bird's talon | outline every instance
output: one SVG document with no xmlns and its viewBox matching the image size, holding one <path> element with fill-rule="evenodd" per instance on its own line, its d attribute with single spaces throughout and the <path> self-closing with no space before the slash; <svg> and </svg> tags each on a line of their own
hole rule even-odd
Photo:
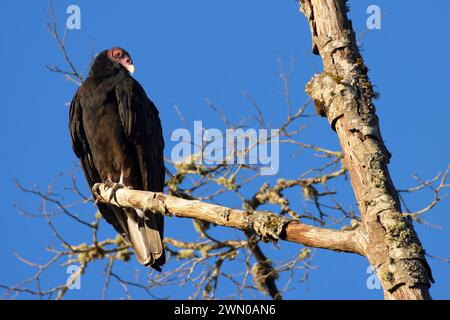
<svg viewBox="0 0 450 320">
<path fill-rule="evenodd" d="M 94 204 L 97 205 L 99 201 L 98 200 L 99 198 L 103 198 L 101 196 L 100 187 L 100 183 L 95 183 L 92 188 L 92 190 L 94 197 Z"/>
<path fill-rule="evenodd" d="M 112 182 L 108 180 L 104 182 L 105 190 L 106 191 L 112 188 L 117 184 L 113 182 Z"/>
<path fill-rule="evenodd" d="M 115 202 L 117 202 L 116 194 L 117 190 L 124 188 L 126 188 L 125 186 L 119 183 L 108 183 L 108 190 L 111 189 L 110 196 L 108 197 L 108 201 L 110 204 L 113 199 L 114 199 Z"/>
</svg>

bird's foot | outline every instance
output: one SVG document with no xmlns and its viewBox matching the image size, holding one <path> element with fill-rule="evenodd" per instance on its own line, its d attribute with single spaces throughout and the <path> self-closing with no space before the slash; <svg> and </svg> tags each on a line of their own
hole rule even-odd
<svg viewBox="0 0 450 320">
<path fill-rule="evenodd" d="M 108 181 L 104 183 L 105 187 L 105 191 L 111 190 L 110 194 L 107 200 L 110 204 L 113 199 L 116 203 L 117 202 L 116 193 L 119 189 L 126 188 L 123 184 L 119 183 L 116 183 Z"/>
<path fill-rule="evenodd" d="M 94 197 L 94 204 L 97 205 L 99 201 L 100 198 L 102 198 L 100 190 L 100 183 L 95 183 L 92 188 L 92 192 Z"/>
</svg>

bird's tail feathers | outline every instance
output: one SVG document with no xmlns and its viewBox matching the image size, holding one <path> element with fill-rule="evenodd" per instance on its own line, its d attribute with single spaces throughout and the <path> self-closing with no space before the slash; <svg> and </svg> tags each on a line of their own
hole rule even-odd
<svg viewBox="0 0 450 320">
<path fill-rule="evenodd" d="M 140 263 L 146 266 L 151 266 L 156 270 L 161 271 L 161 267 L 165 261 L 165 255 L 162 241 L 163 237 L 163 226 L 155 213 L 151 213 L 141 218 L 139 213 L 132 209 L 125 209 L 126 214 L 126 218 L 129 236 L 137 258 Z"/>
</svg>

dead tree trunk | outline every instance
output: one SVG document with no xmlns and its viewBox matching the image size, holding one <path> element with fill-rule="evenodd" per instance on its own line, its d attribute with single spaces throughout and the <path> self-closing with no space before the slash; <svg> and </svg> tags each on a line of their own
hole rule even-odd
<svg viewBox="0 0 450 320">
<path fill-rule="evenodd" d="M 377 272 L 384 289 L 385 299 L 430 299 L 429 288 L 432 280 L 431 271 L 426 261 L 423 249 L 415 231 L 411 220 L 402 214 L 398 195 L 388 170 L 390 155 L 383 142 L 379 128 L 378 121 L 372 101 L 374 93 L 367 74 L 367 69 L 359 52 L 351 22 L 347 16 L 346 0 L 300 0 L 300 9 L 309 21 L 312 35 L 313 53 L 320 55 L 323 61 L 323 73 L 315 75 L 307 85 L 306 90 L 312 98 L 320 115 L 327 117 L 332 129 L 336 131 L 341 145 L 362 219 L 361 233 L 365 243 L 363 253 Z"/>
</svg>

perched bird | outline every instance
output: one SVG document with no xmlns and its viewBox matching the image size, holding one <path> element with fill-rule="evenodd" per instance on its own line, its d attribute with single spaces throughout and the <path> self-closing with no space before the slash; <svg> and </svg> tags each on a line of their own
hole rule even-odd
<svg viewBox="0 0 450 320">
<path fill-rule="evenodd" d="M 131 75 L 134 71 L 133 62 L 128 52 L 121 48 L 113 48 L 102 52 L 97 56 L 85 81 L 76 92 L 70 107 L 69 126 L 73 149 L 80 162 L 91 190 L 96 183 L 104 183 L 115 190 L 122 187 L 157 192 L 163 191 L 165 172 L 163 157 L 164 144 L 161 124 L 158 111 L 141 86 Z M 144 212 L 139 209 L 127 209 L 108 204 L 98 203 L 97 205 L 102 215 L 122 236 L 127 243 L 131 244 L 140 263 L 160 271 L 165 261 L 165 255 L 162 241 L 164 225 L 163 217 L 160 213 Z"/>
</svg>

